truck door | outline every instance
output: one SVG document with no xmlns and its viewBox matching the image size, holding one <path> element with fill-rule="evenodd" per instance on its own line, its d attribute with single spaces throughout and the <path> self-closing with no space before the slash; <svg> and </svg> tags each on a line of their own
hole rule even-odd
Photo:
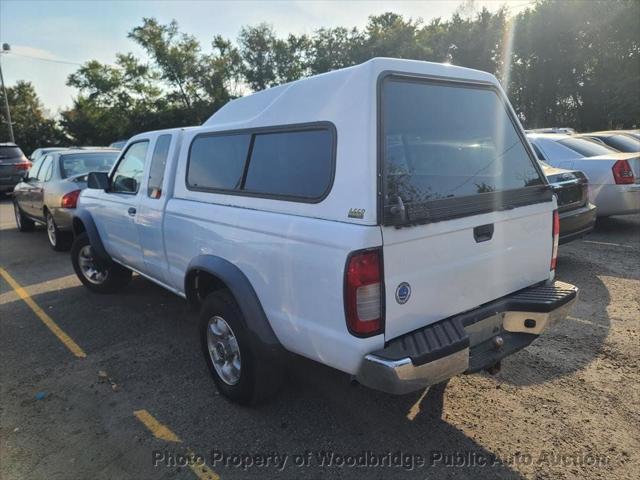
<svg viewBox="0 0 640 480">
<path fill-rule="evenodd" d="M 142 191 L 141 185 L 148 155 L 150 139 L 143 137 L 128 145 L 111 173 L 109 191 L 96 193 L 99 207 L 92 211 L 102 240 L 107 250 L 112 257 L 128 266 L 138 270 L 143 270 L 143 261 L 138 232 L 135 223 L 138 211 L 139 198 L 146 192 Z"/>
<path fill-rule="evenodd" d="M 166 258 L 164 254 L 164 237 L 162 229 L 164 208 L 170 195 L 169 186 L 169 175 L 165 175 L 171 152 L 177 151 L 174 144 L 177 143 L 175 134 L 160 134 L 155 140 L 147 174 L 140 193 L 138 211 L 135 221 L 141 246 L 144 266 L 143 272 L 158 280 L 168 284 L 166 276 Z"/>
</svg>

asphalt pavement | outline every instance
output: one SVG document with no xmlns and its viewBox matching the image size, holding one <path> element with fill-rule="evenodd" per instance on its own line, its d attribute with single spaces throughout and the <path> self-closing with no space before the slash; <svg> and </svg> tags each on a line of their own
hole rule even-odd
<svg viewBox="0 0 640 480">
<path fill-rule="evenodd" d="M 51 251 L 43 227 L 29 234 L 16 231 L 10 201 L 2 199 L 0 211 L 0 479 L 13 479 L 326 478 L 632 478 L 639 471 L 638 362 L 640 275 L 640 215 L 603 220 L 591 236 L 561 247 L 558 277 L 581 287 L 579 304 L 565 324 L 558 325 L 525 350 L 505 360 L 502 371 L 495 376 L 484 374 L 456 377 L 446 385 L 398 398 L 351 384 L 349 376 L 292 354 L 283 390 L 268 404 L 250 408 L 234 405 L 218 394 L 200 351 L 195 315 L 181 299 L 137 275 L 122 293 L 104 296 L 91 293 L 76 280 L 68 254 Z M 541 457 L 545 452 L 565 458 L 564 464 L 553 457 Z"/>
</svg>

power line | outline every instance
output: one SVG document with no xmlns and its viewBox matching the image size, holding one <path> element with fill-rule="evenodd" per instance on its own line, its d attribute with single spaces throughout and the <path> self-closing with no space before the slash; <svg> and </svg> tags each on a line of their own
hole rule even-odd
<svg viewBox="0 0 640 480">
<path fill-rule="evenodd" d="M 83 64 L 76 62 L 69 61 L 63 60 L 49 59 L 49 58 L 33 56 L 29 55 L 21 54 L 11 51 L 6 53 L 10 55 L 19 57 L 32 59 L 55 63 L 71 65 L 78 66 L 83 66 Z"/>
</svg>

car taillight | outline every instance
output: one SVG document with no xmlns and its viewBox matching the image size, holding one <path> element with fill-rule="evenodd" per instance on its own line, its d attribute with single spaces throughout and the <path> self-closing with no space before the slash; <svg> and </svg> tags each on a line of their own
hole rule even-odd
<svg viewBox="0 0 640 480">
<path fill-rule="evenodd" d="M 614 179 L 616 184 L 633 184 L 635 180 L 633 172 L 627 160 L 619 160 L 615 162 L 612 168 Z"/>
<path fill-rule="evenodd" d="M 553 213 L 552 241 L 552 256 L 551 261 L 550 270 L 555 270 L 557 265 L 557 259 L 559 242 L 560 224 L 558 210 L 554 210 Z"/>
<path fill-rule="evenodd" d="M 15 168 L 19 171 L 26 171 L 30 169 L 32 165 L 31 162 L 27 161 L 25 162 L 19 163 L 15 165 Z"/>
<path fill-rule="evenodd" d="M 382 298 L 383 294 L 382 281 L 382 257 L 380 249 L 366 250 L 352 253 L 348 259 L 345 274 L 345 309 L 347 325 L 351 333 L 360 337 L 365 337 L 379 334 L 383 332 Z"/>
<path fill-rule="evenodd" d="M 68 193 L 63 196 L 61 200 L 61 208 L 76 208 L 78 198 L 81 190 L 75 190 Z"/>
</svg>

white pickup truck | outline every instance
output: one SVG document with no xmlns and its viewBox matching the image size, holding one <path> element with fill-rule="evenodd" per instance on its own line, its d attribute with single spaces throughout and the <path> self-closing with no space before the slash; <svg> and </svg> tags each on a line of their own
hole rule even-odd
<svg viewBox="0 0 640 480">
<path fill-rule="evenodd" d="M 231 101 L 199 127 L 142 133 L 130 139 L 110 173 L 91 173 L 74 218 L 73 266 L 80 280 L 94 292 L 112 292 L 125 285 L 134 271 L 179 295 L 200 309 L 202 349 L 219 391 L 236 402 L 251 403 L 266 399 L 278 388 L 290 351 L 341 370 L 369 387 L 400 395 L 459 375 L 497 366 L 501 359 L 532 343 L 550 323 L 566 316 L 578 293 L 574 286 L 554 281 L 559 229 L 555 199 L 498 81 L 488 73 L 448 65 L 380 58 L 352 67 L 304 79 Z"/>
</svg>

